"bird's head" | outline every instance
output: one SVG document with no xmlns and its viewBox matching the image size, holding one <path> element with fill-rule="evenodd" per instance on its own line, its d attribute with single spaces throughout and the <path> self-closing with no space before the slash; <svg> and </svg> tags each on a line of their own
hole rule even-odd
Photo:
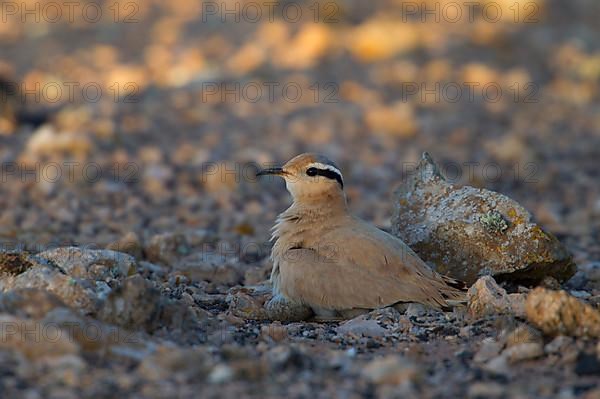
<svg viewBox="0 0 600 399">
<path fill-rule="evenodd" d="M 287 189 L 291 194 L 295 201 L 318 199 L 321 196 L 327 197 L 338 196 L 344 197 L 343 190 L 343 177 L 338 167 L 333 162 L 323 155 L 312 153 L 304 153 L 293 158 L 286 163 L 281 167 L 270 168 L 259 171 L 256 176 L 267 175 L 274 175 L 279 176 L 285 179 Z"/>
</svg>

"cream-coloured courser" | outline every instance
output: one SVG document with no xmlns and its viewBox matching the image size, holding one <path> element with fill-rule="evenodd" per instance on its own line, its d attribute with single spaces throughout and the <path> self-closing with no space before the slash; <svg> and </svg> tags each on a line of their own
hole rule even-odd
<svg viewBox="0 0 600 399">
<path fill-rule="evenodd" d="M 293 204 L 279 216 L 273 229 L 274 244 L 271 255 L 273 263 L 271 278 L 275 295 L 281 295 L 288 300 L 310 306 L 318 316 L 330 317 L 346 313 L 351 310 L 380 308 L 402 302 L 417 302 L 438 308 L 449 306 L 447 300 L 460 300 L 464 298 L 464 293 L 453 287 L 457 282 L 433 271 L 401 240 L 351 215 L 348 210 L 341 172 L 335 164 L 322 155 L 307 153 L 296 156 L 280 168 L 272 168 L 261 171 L 256 175 L 277 175 L 285 179 L 286 186 L 293 198 Z"/>
</svg>

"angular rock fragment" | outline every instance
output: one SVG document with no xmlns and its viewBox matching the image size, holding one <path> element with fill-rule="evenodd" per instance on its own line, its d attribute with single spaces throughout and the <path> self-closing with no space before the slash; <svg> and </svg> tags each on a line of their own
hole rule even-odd
<svg viewBox="0 0 600 399">
<path fill-rule="evenodd" d="M 468 186 L 457 187 L 446 181 L 429 155 L 425 153 L 416 171 L 396 190 L 394 201 L 395 208 L 392 220 L 392 232 L 403 240 L 427 262 L 434 265 L 439 272 L 469 283 L 474 283 L 479 276 L 492 275 L 497 278 L 526 283 L 535 283 L 550 275 L 562 281 L 571 277 L 576 269 L 571 256 L 564 246 L 552 235 L 533 222 L 531 214 L 515 201 L 501 194 L 488 190 Z"/>
<path fill-rule="evenodd" d="M 527 298 L 525 309 L 528 320 L 548 335 L 554 336 L 559 335 L 567 335 L 579 337 L 589 337 L 596 338 L 600 337 L 600 312 L 592 307 L 578 300 L 564 291 L 554 291 L 538 287 L 530 292 Z"/>
<path fill-rule="evenodd" d="M 524 294 L 507 294 L 506 290 L 500 287 L 491 276 L 485 276 L 478 279 L 476 283 L 471 286 L 467 293 L 468 301 L 467 307 L 470 315 L 474 317 L 482 317 L 497 314 L 514 314 L 515 316 L 524 317 L 523 303 L 524 299 Z"/>
<path fill-rule="evenodd" d="M 346 335 L 350 334 L 354 335 L 358 337 L 364 336 L 365 337 L 381 337 L 386 336 L 387 330 L 379 325 L 379 323 L 375 320 L 370 320 L 366 319 L 364 315 L 355 318 L 347 321 L 340 325 L 336 330 L 340 335 Z"/>
</svg>

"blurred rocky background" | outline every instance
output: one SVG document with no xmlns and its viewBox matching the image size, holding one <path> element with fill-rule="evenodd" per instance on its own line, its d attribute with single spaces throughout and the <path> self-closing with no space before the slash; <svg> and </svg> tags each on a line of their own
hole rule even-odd
<svg viewBox="0 0 600 399">
<path fill-rule="evenodd" d="M 364 1 L 354 0 L 260 1 L 140 0 L 59 2 L 20 0 L 0 3 L 0 240 L 3 250 L 0 260 L 0 390 L 8 397 L 184 397 L 279 396 L 304 397 L 598 397 L 600 368 L 598 338 L 600 291 L 600 24 L 600 3 L 594 0 Z M 544 287 L 500 286 L 489 276 L 478 281 L 471 290 L 468 310 L 440 314 L 411 304 L 404 312 L 387 308 L 344 323 L 284 323 L 261 321 L 269 269 L 269 230 L 277 214 L 290 203 L 281 181 L 254 179 L 255 168 L 282 162 L 303 151 L 320 151 L 335 159 L 343 170 L 351 210 L 385 230 L 392 230 L 393 192 L 418 165 L 423 151 L 429 151 L 450 183 L 498 191 L 519 202 L 545 230 L 555 235 L 572 255 L 578 270 L 568 282 L 542 278 Z"/>
</svg>

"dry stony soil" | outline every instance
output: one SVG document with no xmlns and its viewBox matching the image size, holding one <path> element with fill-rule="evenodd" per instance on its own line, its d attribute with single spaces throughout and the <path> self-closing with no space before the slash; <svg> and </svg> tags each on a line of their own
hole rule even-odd
<svg viewBox="0 0 600 399">
<path fill-rule="evenodd" d="M 441 313 L 415 306 L 377 310 L 349 322 L 274 322 L 243 317 L 260 307 L 270 269 L 270 226 L 290 201 L 280 181 L 254 179 L 255 167 L 275 164 L 307 150 L 324 152 L 342 167 L 351 211 L 385 230 L 391 230 L 393 189 L 415 168 L 423 151 L 429 151 L 452 182 L 498 191 L 518 201 L 571 252 L 579 271 L 568 281 L 545 280 L 547 286 L 576 296 L 595 324 L 600 299 L 600 3 L 596 0 L 482 0 L 471 8 L 458 5 L 463 17 L 457 18 L 447 1 L 282 1 L 271 7 L 260 2 L 232 1 L 209 4 L 191 0 L 160 1 L 78 2 L 72 7 L 39 0 L 18 2 L 0 9 L 0 158 L 1 162 L 0 207 L 0 398 L 231 397 L 600 398 L 600 367 L 597 323 L 583 333 L 539 331 L 518 311 L 472 314 L 463 308 Z M 532 286 L 504 286 L 510 294 L 527 294 Z M 434 13 L 419 15 L 424 6 Z"/>
</svg>

